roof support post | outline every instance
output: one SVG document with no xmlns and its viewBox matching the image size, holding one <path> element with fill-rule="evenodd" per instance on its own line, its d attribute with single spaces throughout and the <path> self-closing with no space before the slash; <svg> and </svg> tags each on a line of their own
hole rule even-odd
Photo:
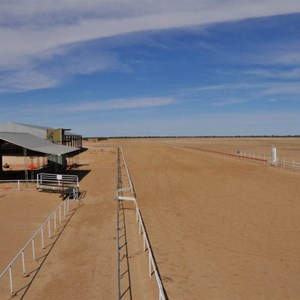
<svg viewBox="0 0 300 300">
<path fill-rule="evenodd" d="M 2 174 L 3 168 L 3 160 L 2 151 L 0 147 L 0 171 Z M 1 177 L 1 174 L 0 175 Z"/>
<path fill-rule="evenodd" d="M 25 148 L 23 148 L 24 160 L 25 174 L 25 180 L 28 181 L 28 175 L 27 162 L 26 164 L 27 160 L 27 149 Z"/>
</svg>

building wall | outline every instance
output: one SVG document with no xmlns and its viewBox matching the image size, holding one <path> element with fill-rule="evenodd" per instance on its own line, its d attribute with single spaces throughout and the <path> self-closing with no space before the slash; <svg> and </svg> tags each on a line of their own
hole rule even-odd
<svg viewBox="0 0 300 300">
<path fill-rule="evenodd" d="M 58 144 L 62 144 L 63 138 L 63 130 L 61 129 L 48 129 L 47 132 L 47 138 L 50 142 Z"/>
</svg>

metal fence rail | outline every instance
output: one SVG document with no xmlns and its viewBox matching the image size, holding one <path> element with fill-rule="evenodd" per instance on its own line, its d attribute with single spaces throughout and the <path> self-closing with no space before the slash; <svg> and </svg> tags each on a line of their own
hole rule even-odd
<svg viewBox="0 0 300 300">
<path fill-rule="evenodd" d="M 256 162 L 261 162 L 265 164 L 266 164 L 270 163 L 271 159 L 271 157 L 266 157 L 268 156 L 253 153 L 247 152 L 240 152 L 236 154 L 236 157 L 240 159 L 243 159 Z"/>
<path fill-rule="evenodd" d="M 43 188 L 52 189 L 64 189 L 70 187 L 79 187 L 79 180 L 77 175 L 54 174 L 49 173 L 41 173 L 37 175 L 37 188 L 40 189 L 45 189 Z"/>
<path fill-rule="evenodd" d="M 36 180 L 32 180 L 28 179 L 29 180 L 0 180 L 0 190 L 5 191 L 12 191 L 31 190 L 35 190 L 36 188 Z"/>
<path fill-rule="evenodd" d="M 116 180 L 117 180 L 116 186 L 117 192 L 116 190 L 116 194 L 117 214 L 117 251 L 118 271 L 118 300 L 122 299 L 121 298 L 121 288 L 120 277 L 121 279 L 120 270 L 120 226 L 120 219 L 119 212 L 120 208 L 118 198 L 118 191 L 120 187 L 120 150 L 118 146 L 117 153 L 117 176 Z"/>
<path fill-rule="evenodd" d="M 166 143 L 162 142 L 162 143 L 170 146 L 174 146 L 178 148 L 185 148 L 192 149 L 205 152 L 217 154 L 227 157 L 237 158 L 237 159 L 266 164 L 266 165 L 270 165 L 274 167 L 283 168 L 290 171 L 296 172 L 300 172 L 300 164 L 299 162 L 291 161 L 287 161 L 284 159 L 278 158 L 276 162 L 272 162 L 272 158 L 269 156 L 263 155 L 247 152 L 229 153 L 218 151 L 207 149 L 191 146 L 184 146 L 179 144 L 171 143 Z"/>
<path fill-rule="evenodd" d="M 279 159 L 275 165 L 276 166 L 280 168 L 282 168 L 292 171 L 296 172 L 300 172 L 300 163 L 293 161 L 294 162 L 288 161 L 287 161 L 284 159 Z"/>
<path fill-rule="evenodd" d="M 58 229 L 58 224 L 62 224 L 64 216 L 65 218 L 69 210 L 70 199 L 68 197 L 66 200 L 59 204 L 49 216 L 17 254 L 10 262 L 0 275 L 0 280 L 5 277 L 3 276 L 8 273 L 9 279 L 9 286 L 11 294 L 15 295 L 13 276 L 13 266 L 17 259 L 21 257 L 22 267 L 22 271 L 24 278 L 27 273 L 26 271 L 26 266 L 25 251 L 27 248 L 31 248 L 32 256 L 32 261 L 37 261 L 36 255 L 36 251 L 38 246 L 35 243 L 35 239 L 40 235 L 41 243 L 40 247 L 45 250 L 45 240 L 52 237 L 52 230 L 57 231 Z M 45 237 L 45 229 L 48 233 Z"/>
<path fill-rule="evenodd" d="M 37 174 L 37 179 L 17 180 L 0 180 L 0 191 L 10 191 L 33 190 L 38 189 L 57 190 L 65 190 L 69 188 L 73 188 L 74 187 L 79 188 L 79 180 L 77 175 L 54 174 L 46 173 Z"/>
<path fill-rule="evenodd" d="M 157 284 L 159 292 L 159 300 L 166 300 L 167 298 L 160 275 L 158 269 L 151 246 L 143 219 L 139 208 L 137 202 L 134 187 L 124 154 L 123 150 L 120 146 L 118 149 L 117 180 L 117 190 L 116 194 L 117 200 L 117 207 L 119 207 L 119 201 L 133 201 L 135 206 L 136 216 L 136 220 L 139 225 L 139 234 L 142 234 L 143 238 L 143 246 L 144 251 L 148 251 L 149 259 L 149 277 L 151 277 L 154 273 Z M 119 229 L 117 231 L 117 235 L 118 245 L 117 243 L 118 251 L 118 288 L 119 290 L 118 295 L 118 299 L 121 300 L 120 285 L 120 267 L 119 263 L 120 259 Z M 121 186 L 120 182 L 122 179 L 120 174 L 121 162 L 122 161 L 125 168 L 126 174 L 128 181 L 129 187 L 125 187 Z M 125 192 L 130 193 L 130 196 L 124 196 L 123 193 Z M 117 222 L 117 226 L 119 226 L 119 214 L 118 212 Z"/>
</svg>

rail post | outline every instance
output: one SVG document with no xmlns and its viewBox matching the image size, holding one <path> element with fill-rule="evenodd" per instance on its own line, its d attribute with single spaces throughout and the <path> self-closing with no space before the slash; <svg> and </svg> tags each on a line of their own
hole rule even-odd
<svg viewBox="0 0 300 300">
<path fill-rule="evenodd" d="M 9 269 L 9 273 L 10 283 L 10 287 L 11 295 L 14 295 L 13 286 L 12 270 L 12 266 L 10 264 Z"/>
<path fill-rule="evenodd" d="M 33 260 L 36 261 L 35 249 L 35 245 L 34 238 L 32 238 L 32 250 Z"/>
<path fill-rule="evenodd" d="M 42 226 L 41 231 L 41 241 L 42 249 L 46 248 L 45 247 L 44 242 L 44 230 Z"/>
<path fill-rule="evenodd" d="M 54 213 L 53 219 L 54 217 L 54 230 L 57 231 L 56 217 L 56 210 Z"/>
<path fill-rule="evenodd" d="M 151 263 L 152 263 L 151 260 L 150 250 L 149 252 L 149 277 L 151 277 L 152 273 L 152 266 Z"/>
<path fill-rule="evenodd" d="M 59 221 L 61 225 L 62 222 L 62 218 L 61 205 L 59 207 Z"/>
<path fill-rule="evenodd" d="M 24 250 L 22 252 L 22 262 L 23 276 L 27 275 L 26 274 L 25 258 Z"/>
<path fill-rule="evenodd" d="M 51 238 L 51 226 L 50 217 L 48 220 L 48 236 L 50 240 Z"/>
</svg>

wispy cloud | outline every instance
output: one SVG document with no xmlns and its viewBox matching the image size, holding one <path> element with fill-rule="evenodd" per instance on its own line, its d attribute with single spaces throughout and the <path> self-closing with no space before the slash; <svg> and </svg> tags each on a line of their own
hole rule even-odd
<svg viewBox="0 0 300 300">
<path fill-rule="evenodd" d="M 276 96 L 283 95 L 295 95 L 299 96 L 294 100 L 298 100 L 300 95 L 300 87 L 299 82 L 294 83 L 296 84 L 290 83 L 284 84 L 280 83 L 271 85 L 266 89 L 263 92 L 264 95 L 272 95 Z"/>
<path fill-rule="evenodd" d="M 171 105 L 176 103 L 178 101 L 174 98 L 168 97 L 153 97 L 151 98 L 145 98 L 123 99 L 118 99 L 107 101 L 103 101 L 89 102 L 73 106 L 64 107 L 63 110 L 72 112 L 79 111 L 92 111 L 115 110 L 138 109 L 145 108 L 149 108 L 165 106 Z"/>
<path fill-rule="evenodd" d="M 60 81 L 57 77 L 53 76 L 48 76 L 47 74 L 32 70 L 24 70 L 12 71 L 0 73 L 0 92 L 8 92 L 12 91 L 17 92 L 22 91 L 35 90 L 39 89 L 50 88 L 58 85 Z"/>
<path fill-rule="evenodd" d="M 44 0 L 42 6 L 39 0 L 28 0 L 25 6 L 21 0 L 13 0 L 1 2 L 0 21 L 0 39 L 1 43 L 0 52 L 0 71 L 14 71 L 14 80 L 6 81 L 8 88 L 2 85 L 2 89 L 6 90 L 16 86 L 24 90 L 54 86 L 64 80 L 66 76 L 61 76 L 60 80 L 50 74 L 42 65 L 51 62 L 58 55 L 66 57 L 73 48 L 69 45 L 79 45 L 88 41 L 136 32 L 168 29 L 199 25 L 207 25 L 215 23 L 238 20 L 255 17 L 269 16 L 289 13 L 300 12 L 300 2 L 295 0 L 288 0 L 284 2 L 278 0 L 250 1 L 243 1 L 229 0 L 225 2 L 220 0 L 209 1 L 205 0 L 199 1 L 188 0 L 184 2 L 177 0 L 169 0 L 155 3 L 144 0 L 123 1 L 69 0 L 56 1 Z M 94 65 L 85 59 L 63 69 L 67 74 L 83 74 L 116 67 L 114 63 L 104 65 L 105 59 L 100 60 L 100 65 Z M 21 80 L 23 74 L 30 71 L 41 75 L 36 84 Z M 108 55 L 101 53 L 104 58 Z M 18 82 L 10 85 L 11 81 Z"/>
<path fill-rule="evenodd" d="M 200 95 L 211 93 L 216 94 L 214 93 L 220 94 L 220 92 L 251 91 L 256 93 L 258 92 L 263 94 L 267 94 L 288 93 L 286 94 L 295 93 L 300 93 L 300 82 L 297 81 L 293 82 L 277 82 L 259 82 L 237 83 L 233 83 L 214 85 L 203 86 L 184 89 L 177 92 L 176 94 L 177 96 Z"/>
<path fill-rule="evenodd" d="M 261 77 L 276 79 L 300 79 L 300 68 L 295 68 L 288 70 L 277 70 L 267 69 L 263 69 L 259 68 L 261 69 L 253 69 L 243 72 L 247 75 L 251 75 Z"/>
<path fill-rule="evenodd" d="M 38 105 L 38 104 L 33 105 L 29 103 L 30 104 L 25 104 L 17 108 L 13 107 L 7 108 L 7 110 L 11 110 L 11 112 L 16 113 L 22 112 L 24 114 L 32 115 L 32 113 L 39 113 L 45 115 L 54 113 L 58 115 L 63 115 L 66 113 L 74 113 L 78 112 L 83 113 L 92 112 L 111 111 L 134 110 L 149 109 L 159 107 L 175 105 L 179 101 L 173 97 L 141 97 L 139 98 L 130 98 L 107 100 L 82 102 L 81 104 L 71 102 L 67 104 L 58 102 Z"/>
<path fill-rule="evenodd" d="M 60 85 L 74 75 L 84 75 L 91 74 L 102 71 L 115 71 L 130 72 L 130 68 L 124 64 L 120 62 L 118 56 L 112 52 L 97 51 L 91 48 L 85 49 L 76 48 L 75 50 L 70 47 L 70 49 L 63 49 L 50 53 L 44 53 L 42 56 L 23 64 L 20 68 L 16 67 L 13 67 L 9 70 L 0 71 L 0 92 L 18 92 L 56 87 Z"/>
<path fill-rule="evenodd" d="M 246 99 L 228 99 L 219 101 L 211 102 L 210 105 L 216 107 L 221 107 L 233 105 L 243 104 L 248 102 L 248 100 Z"/>
</svg>

